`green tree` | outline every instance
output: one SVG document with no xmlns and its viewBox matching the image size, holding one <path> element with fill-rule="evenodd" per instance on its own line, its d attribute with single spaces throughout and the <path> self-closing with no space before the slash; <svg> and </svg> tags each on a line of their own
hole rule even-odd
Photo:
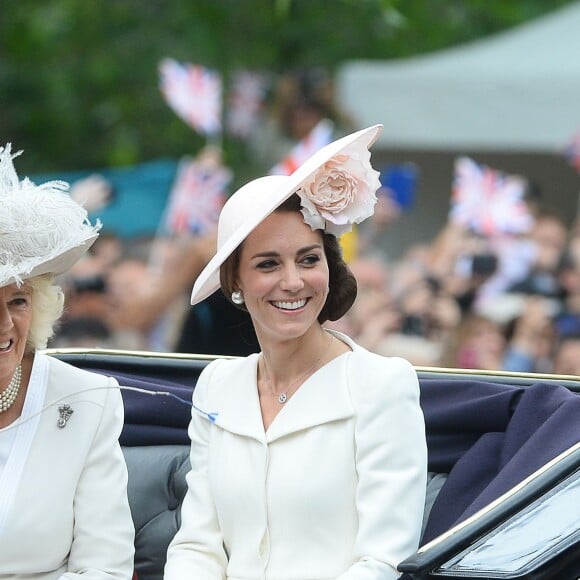
<svg viewBox="0 0 580 580">
<path fill-rule="evenodd" d="M 221 70 L 225 78 L 238 67 L 268 70 L 275 74 L 300 66 L 323 66 L 332 72 L 336 66 L 348 59 L 386 59 L 413 55 L 439 49 L 503 30 L 570 2 L 565 0 L 447 0 L 435 2 L 420 0 L 28 0 L 3 0 L 0 28 L 0 93 L 3 105 L 0 120 L 0 138 L 28 151 L 20 165 L 25 172 L 39 172 L 125 165 L 160 157 L 176 157 L 199 150 L 205 140 L 180 121 L 163 101 L 158 88 L 158 64 L 164 56 L 198 63 Z M 225 141 L 225 150 L 231 165 L 238 171 L 251 162 L 241 143 Z"/>
</svg>

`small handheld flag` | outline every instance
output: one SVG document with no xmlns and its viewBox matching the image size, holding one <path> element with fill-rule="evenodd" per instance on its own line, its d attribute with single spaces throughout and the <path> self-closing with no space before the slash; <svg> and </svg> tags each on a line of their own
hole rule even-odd
<svg viewBox="0 0 580 580">
<path fill-rule="evenodd" d="M 226 189 L 232 178 L 232 171 L 221 164 L 221 155 L 212 148 L 205 148 L 197 158 L 184 160 L 180 163 L 174 184 L 171 190 L 165 215 L 165 227 L 168 232 L 174 234 L 191 233 L 197 235 L 202 235 L 213 231 L 217 224 L 219 214 L 226 198 Z"/>
<path fill-rule="evenodd" d="M 450 219 L 453 222 L 482 235 L 490 236 L 509 233 L 523 233 L 529 230 L 533 223 L 533 217 L 529 208 L 524 199 L 526 183 L 523 178 L 502 173 L 484 165 L 479 164 L 467 157 L 461 157 L 455 160 L 455 169 L 451 200 Z"/>
<path fill-rule="evenodd" d="M 159 66 L 160 78 L 160 89 L 166 101 L 178 116 L 195 130 L 206 135 L 215 135 L 221 133 L 222 93 L 222 80 L 220 74 L 201 66 L 187 63 L 183 64 L 169 58 L 162 60 Z"/>
</svg>

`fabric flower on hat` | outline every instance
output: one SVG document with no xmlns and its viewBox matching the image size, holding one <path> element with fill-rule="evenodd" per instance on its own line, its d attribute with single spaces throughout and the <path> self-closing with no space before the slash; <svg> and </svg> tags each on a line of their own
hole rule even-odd
<svg viewBox="0 0 580 580">
<path fill-rule="evenodd" d="M 362 151 L 352 150 L 339 154 L 325 162 L 310 179 L 303 184 L 298 193 L 302 201 L 302 212 L 305 221 L 313 229 L 321 229 L 338 237 L 352 229 L 352 225 L 360 223 L 372 215 L 377 201 L 376 192 L 380 188 L 379 172 L 373 169 L 370 163 L 370 153 L 366 148 Z"/>
</svg>

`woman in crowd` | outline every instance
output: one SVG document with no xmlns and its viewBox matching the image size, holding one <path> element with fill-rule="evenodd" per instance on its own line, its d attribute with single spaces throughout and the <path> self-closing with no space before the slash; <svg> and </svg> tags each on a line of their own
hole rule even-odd
<svg viewBox="0 0 580 580">
<path fill-rule="evenodd" d="M 62 311 L 63 293 L 52 280 L 79 259 L 95 240 L 99 228 L 88 223 L 86 211 L 69 197 L 64 182 L 52 182 L 37 186 L 27 179 L 20 181 L 13 167 L 10 145 L 0 149 L 0 578 L 47 580 L 51 579 L 122 580 L 131 579 L 133 568 L 133 527 L 127 499 L 127 472 L 118 439 L 123 423 L 123 407 L 118 385 L 113 379 L 79 370 L 38 351 L 45 346 Z"/>
<path fill-rule="evenodd" d="M 169 548 L 164 580 L 191 578 L 217 579 L 398 579 L 397 564 L 418 548 L 426 483 L 426 445 L 416 372 L 406 360 L 373 355 L 342 334 L 325 329 L 324 323 L 346 314 L 356 296 L 356 282 L 342 258 L 337 236 L 372 214 L 379 182 L 368 151 L 382 127 L 375 126 L 344 137 L 320 150 L 290 176 L 268 176 L 251 181 L 232 196 L 222 210 L 218 226 L 218 250 L 197 279 L 192 292 L 192 304 L 198 303 L 220 288 L 232 303 L 249 311 L 262 352 L 243 358 L 214 360 L 203 372 L 194 391 L 191 424 L 191 466 L 180 528 Z"/>
</svg>

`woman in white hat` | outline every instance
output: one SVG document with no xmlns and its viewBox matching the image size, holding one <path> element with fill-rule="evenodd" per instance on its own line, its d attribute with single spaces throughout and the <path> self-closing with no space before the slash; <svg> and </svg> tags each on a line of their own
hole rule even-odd
<svg viewBox="0 0 580 580">
<path fill-rule="evenodd" d="M 169 548 L 164 580 L 191 578 L 241 580 L 388 579 L 400 577 L 395 566 L 418 547 L 426 483 L 426 447 L 417 376 L 411 365 L 403 359 L 382 357 L 364 350 L 344 335 L 324 329 L 323 323 L 343 316 L 356 297 L 356 282 L 342 258 L 336 236 L 372 214 L 380 180 L 371 166 L 369 149 L 382 127 L 373 126 L 325 146 L 290 176 L 268 176 L 252 181 L 236 192 L 224 206 L 219 220 L 217 252 L 195 282 L 191 300 L 194 305 L 220 288 L 233 303 L 249 311 L 262 351 L 246 358 L 215 360 L 202 372 L 194 392 L 191 424 L 191 470 L 187 477 L 188 490 L 181 509 L 182 524 Z"/>
<path fill-rule="evenodd" d="M 52 280 L 67 269 L 94 243 L 100 226 L 90 226 L 85 210 L 69 197 L 66 183 L 52 182 L 37 186 L 27 179 L 20 181 L 13 167 L 13 158 L 9 145 L 0 149 L 0 578 L 50 580 L 54 579 L 121 580 L 130 579 L 133 573 L 134 531 L 126 493 L 127 472 L 118 439 L 123 423 L 123 407 L 118 385 L 114 379 L 77 369 L 37 351 L 45 346 L 63 309 L 63 292 Z"/>
</svg>

